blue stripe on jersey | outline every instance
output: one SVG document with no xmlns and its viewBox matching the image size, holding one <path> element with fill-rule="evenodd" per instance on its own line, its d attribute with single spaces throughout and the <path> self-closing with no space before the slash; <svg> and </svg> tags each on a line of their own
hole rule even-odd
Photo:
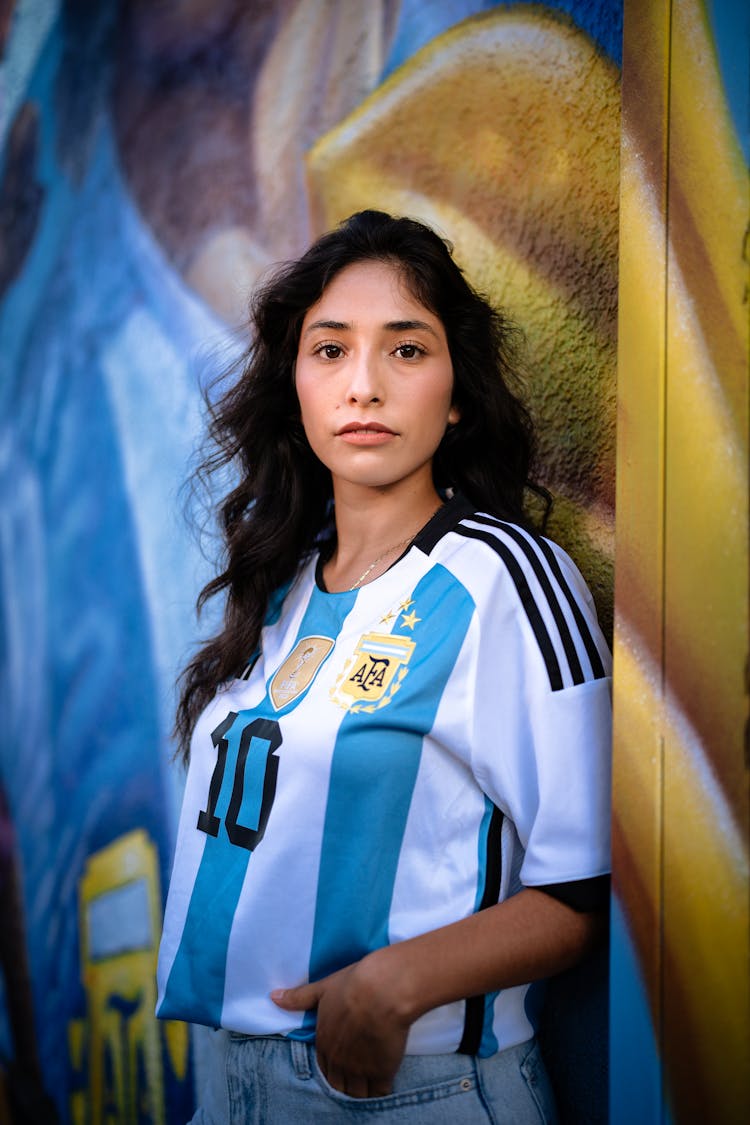
<svg viewBox="0 0 750 1125">
<path fill-rule="evenodd" d="M 500 991 L 494 991 L 484 995 L 484 1007 L 482 1033 L 477 1053 L 480 1058 L 490 1057 L 498 1051 L 499 1047 L 498 1041 L 493 1029 L 494 1015 L 494 1003 Z"/>
<path fill-rule="evenodd" d="M 392 634 L 408 636 L 416 645 L 400 689 L 386 707 L 370 712 L 348 713 L 340 726 L 333 754 L 319 872 L 315 920 L 310 961 L 310 980 L 318 979 L 388 943 L 388 922 L 399 856 L 425 735 L 431 730 L 440 700 L 462 645 L 474 611 L 474 602 L 464 587 L 442 565 L 434 566 L 412 591 L 409 609 L 416 618 L 413 629 L 403 623 L 407 609 L 402 609 Z M 308 1012 L 304 1027 L 310 1030 L 314 1016 Z"/>
<path fill-rule="evenodd" d="M 204 851 L 193 889 L 179 946 L 169 976 L 158 1015 L 162 1018 L 172 1017 L 216 1027 L 221 1026 L 228 947 L 233 921 L 251 854 L 247 848 L 233 845 L 227 835 L 226 820 L 235 774 L 242 732 L 256 718 L 276 719 L 299 703 L 306 691 L 279 712 L 275 710 L 267 694 L 256 708 L 241 711 L 224 734 L 227 741 L 226 764 L 214 814 L 220 821 L 217 837 L 206 835 Z M 314 587 L 294 643 L 310 634 L 325 635 L 335 639 L 356 598 L 355 592 L 329 596 Z M 262 795 L 265 760 L 260 761 L 262 748 L 254 744 L 266 741 L 254 738 L 247 756 L 244 774 L 245 782 L 239 819 L 241 824 L 256 823 Z M 257 763 L 258 773 L 252 767 Z"/>
</svg>

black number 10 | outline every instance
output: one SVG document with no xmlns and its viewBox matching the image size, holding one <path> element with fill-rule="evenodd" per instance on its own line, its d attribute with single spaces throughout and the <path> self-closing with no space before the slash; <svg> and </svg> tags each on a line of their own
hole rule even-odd
<svg viewBox="0 0 750 1125">
<path fill-rule="evenodd" d="M 233 844 L 251 850 L 255 849 L 264 837 L 269 815 L 275 798 L 279 761 L 275 754 L 283 741 L 278 721 L 261 718 L 256 718 L 244 728 L 241 735 L 230 800 L 225 819 L 227 835 Z M 217 760 L 210 783 L 207 808 L 199 813 L 197 828 L 212 836 L 218 836 L 220 820 L 215 814 L 216 807 L 225 772 L 228 744 L 226 736 L 238 716 L 231 711 L 224 720 L 212 733 L 211 737 L 217 752 Z M 238 820 L 243 798 L 248 755 L 254 739 L 261 740 L 267 744 L 267 749 L 261 799 L 255 827 L 240 824 Z"/>
</svg>

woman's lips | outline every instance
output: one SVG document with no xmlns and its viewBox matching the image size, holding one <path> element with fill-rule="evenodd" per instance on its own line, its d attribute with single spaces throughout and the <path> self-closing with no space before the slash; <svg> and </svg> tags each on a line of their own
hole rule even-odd
<svg viewBox="0 0 750 1125">
<path fill-rule="evenodd" d="M 345 443 L 361 446 L 375 446 L 385 444 L 396 436 L 394 432 L 382 424 L 374 423 L 367 425 L 351 423 L 338 430 L 337 434 Z"/>
</svg>

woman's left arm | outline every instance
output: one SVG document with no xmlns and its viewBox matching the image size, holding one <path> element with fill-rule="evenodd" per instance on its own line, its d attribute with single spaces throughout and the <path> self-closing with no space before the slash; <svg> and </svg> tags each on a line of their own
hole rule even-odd
<svg viewBox="0 0 750 1125">
<path fill-rule="evenodd" d="M 441 1005 L 553 975 L 573 965 L 593 946 L 604 925 L 603 913 L 581 913 L 543 891 L 527 887 L 509 899 L 449 925 L 377 950 L 356 963 L 313 983 L 271 993 L 273 1001 L 282 1008 L 296 1011 L 317 1008 L 316 1046 L 320 1066 L 330 1085 L 353 1097 L 374 1097 L 388 1094 L 404 1054 L 409 1027 L 418 1017 Z"/>
</svg>

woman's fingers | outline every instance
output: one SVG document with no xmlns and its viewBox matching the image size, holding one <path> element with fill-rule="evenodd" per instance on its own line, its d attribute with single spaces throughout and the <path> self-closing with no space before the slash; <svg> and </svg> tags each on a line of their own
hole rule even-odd
<svg viewBox="0 0 750 1125">
<path fill-rule="evenodd" d="M 392 1085 L 388 1081 L 346 1071 L 329 1063 L 325 1056 L 318 1054 L 317 1058 L 319 1067 L 329 1085 L 335 1089 L 353 1098 L 373 1098 L 387 1096 L 392 1092 Z"/>
<path fill-rule="evenodd" d="M 320 1064 L 321 1070 L 330 1086 L 339 1091 L 345 1094 L 345 1077 L 342 1071 L 338 1067 L 326 1060 L 325 1062 Z"/>
<path fill-rule="evenodd" d="M 389 1096 L 393 1091 L 393 1087 L 392 1082 L 387 1082 L 380 1079 L 370 1079 L 368 1082 L 368 1092 L 367 1096 L 372 1098 Z"/>
</svg>

